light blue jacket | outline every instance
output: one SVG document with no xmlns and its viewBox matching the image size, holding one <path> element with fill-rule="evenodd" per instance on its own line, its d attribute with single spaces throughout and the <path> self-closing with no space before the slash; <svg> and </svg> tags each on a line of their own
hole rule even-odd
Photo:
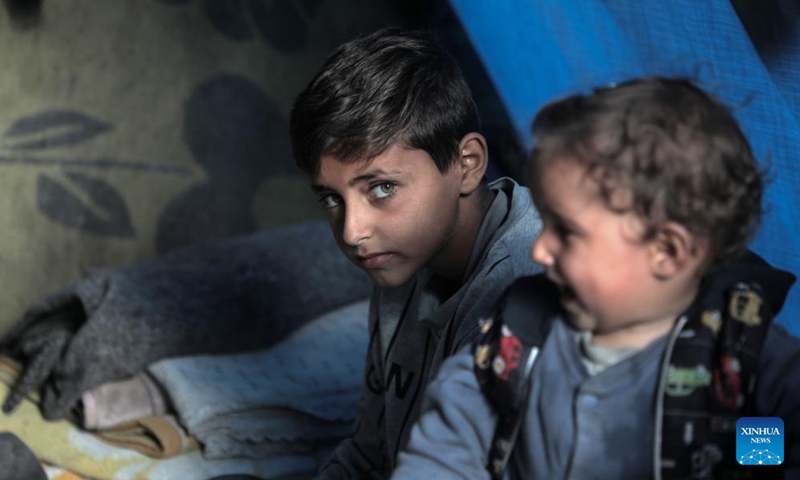
<svg viewBox="0 0 800 480">
<path fill-rule="evenodd" d="M 590 378 L 582 367 L 574 332 L 557 320 L 537 357 L 532 376 L 532 388 L 522 429 L 504 478 L 513 480 L 600 479 L 620 479 L 659 478 L 660 469 L 655 452 L 660 439 L 659 422 L 662 416 L 659 390 L 667 384 L 667 370 L 659 364 L 667 357 L 682 326 L 681 320 L 667 337 L 663 337 L 635 355 Z M 444 363 L 437 377 L 430 384 L 418 423 L 414 426 L 409 443 L 399 457 L 399 464 L 391 480 L 490 479 L 486 466 L 489 448 L 497 425 L 497 415 L 479 387 L 474 371 L 472 349 L 466 348 Z M 786 454 L 797 448 L 798 432 L 790 432 L 789 419 L 800 417 L 800 339 L 789 335 L 782 326 L 773 324 L 768 332 L 760 359 L 759 376 L 754 402 L 759 416 L 776 416 L 786 420 L 787 440 L 794 435 L 795 445 L 786 444 Z M 800 465 L 789 464 L 785 479 L 800 478 Z"/>
</svg>

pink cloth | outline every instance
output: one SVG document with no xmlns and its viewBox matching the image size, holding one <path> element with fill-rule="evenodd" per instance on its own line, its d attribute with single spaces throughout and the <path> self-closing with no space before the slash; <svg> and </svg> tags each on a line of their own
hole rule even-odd
<svg viewBox="0 0 800 480">
<path fill-rule="evenodd" d="M 87 392 L 82 395 L 82 427 L 88 430 L 104 430 L 126 422 L 152 416 L 162 415 L 168 412 L 168 402 L 166 396 L 148 373 L 141 373 L 125 380 L 103 384 Z"/>
</svg>

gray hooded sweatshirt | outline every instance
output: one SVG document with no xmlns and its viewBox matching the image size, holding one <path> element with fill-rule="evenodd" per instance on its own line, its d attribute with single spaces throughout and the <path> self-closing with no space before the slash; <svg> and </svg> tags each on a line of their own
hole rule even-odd
<svg viewBox="0 0 800 480">
<path fill-rule="evenodd" d="M 505 289 L 519 277 L 537 273 L 542 269 L 529 258 L 530 246 L 541 228 L 541 220 L 532 204 L 528 190 L 505 177 L 488 185 L 497 195 L 482 221 L 461 286 L 453 284 L 427 270 L 420 271 L 407 283 L 399 287 L 383 289 L 376 288 L 371 299 L 369 328 L 370 339 L 365 372 L 365 379 L 353 436 L 338 446 L 317 478 L 323 479 L 386 478 L 395 466 L 398 452 L 406 443 L 411 429 L 419 414 L 419 405 L 428 382 L 434 377 L 443 361 L 474 340 L 479 332 L 479 321 L 491 315 Z"/>
</svg>

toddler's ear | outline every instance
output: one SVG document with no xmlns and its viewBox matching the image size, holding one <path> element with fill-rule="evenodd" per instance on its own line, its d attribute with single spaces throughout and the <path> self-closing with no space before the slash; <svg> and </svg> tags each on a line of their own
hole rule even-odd
<svg viewBox="0 0 800 480">
<path fill-rule="evenodd" d="M 474 191 L 479 187 L 484 176 L 488 165 L 488 150 L 486 140 L 480 133 L 473 132 L 464 136 L 459 143 L 459 160 L 456 164 L 461 170 L 462 175 L 461 186 L 461 195 L 468 195 Z"/>
<path fill-rule="evenodd" d="M 698 241 L 697 237 L 689 232 L 685 227 L 675 222 L 667 221 L 658 226 L 656 233 L 649 243 L 651 266 L 652 272 L 658 279 L 666 280 L 682 274 L 698 272 L 703 263 L 706 249 L 705 242 Z"/>
</svg>

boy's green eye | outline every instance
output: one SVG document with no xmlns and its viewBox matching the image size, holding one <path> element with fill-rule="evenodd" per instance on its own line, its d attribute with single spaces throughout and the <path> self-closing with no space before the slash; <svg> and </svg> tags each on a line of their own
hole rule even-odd
<svg viewBox="0 0 800 480">
<path fill-rule="evenodd" d="M 372 187 L 371 192 L 375 197 L 380 199 L 385 198 L 393 194 L 395 190 L 396 186 L 394 183 L 389 182 L 385 182 L 376 185 Z"/>
<path fill-rule="evenodd" d="M 332 208 L 338 206 L 340 203 L 340 198 L 336 195 L 332 194 L 328 194 L 319 198 L 320 203 L 327 208 Z"/>
</svg>

